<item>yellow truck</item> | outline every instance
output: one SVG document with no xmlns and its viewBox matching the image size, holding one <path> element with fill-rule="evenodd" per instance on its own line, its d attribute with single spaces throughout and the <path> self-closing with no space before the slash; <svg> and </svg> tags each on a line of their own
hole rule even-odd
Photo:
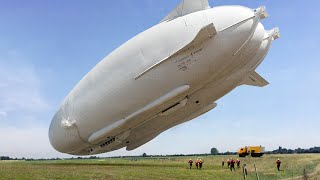
<svg viewBox="0 0 320 180">
<path fill-rule="evenodd" d="M 245 157 L 249 155 L 251 155 L 253 157 L 260 157 L 264 155 L 265 153 L 265 147 L 259 146 L 246 146 L 246 147 L 239 149 L 238 153 L 239 157 Z"/>
</svg>

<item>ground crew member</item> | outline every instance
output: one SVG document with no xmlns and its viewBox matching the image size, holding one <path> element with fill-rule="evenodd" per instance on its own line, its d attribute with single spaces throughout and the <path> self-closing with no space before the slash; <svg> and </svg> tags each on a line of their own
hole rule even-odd
<svg viewBox="0 0 320 180">
<path fill-rule="evenodd" d="M 192 169 L 193 163 L 192 159 L 191 158 L 188 162 L 190 166 L 190 169 Z"/>
<path fill-rule="evenodd" d="M 230 168 L 231 172 L 232 170 L 236 171 L 235 168 L 235 163 L 234 159 L 231 159 L 230 164 Z"/>
<path fill-rule="evenodd" d="M 281 162 L 279 158 L 276 162 L 278 171 L 280 171 Z"/>
<path fill-rule="evenodd" d="M 199 159 L 197 159 L 195 163 L 196 165 L 197 170 L 199 167 Z"/>
<path fill-rule="evenodd" d="M 228 168 L 230 168 L 230 160 L 229 159 L 227 160 Z"/>
<path fill-rule="evenodd" d="M 225 163 L 223 159 L 222 161 L 222 166 L 223 168 Z"/>
<path fill-rule="evenodd" d="M 236 160 L 237 168 L 240 168 L 240 165 L 241 163 L 239 159 Z"/>
<path fill-rule="evenodd" d="M 199 167 L 201 171 L 203 163 L 203 162 L 200 158 L 199 163 Z"/>
</svg>

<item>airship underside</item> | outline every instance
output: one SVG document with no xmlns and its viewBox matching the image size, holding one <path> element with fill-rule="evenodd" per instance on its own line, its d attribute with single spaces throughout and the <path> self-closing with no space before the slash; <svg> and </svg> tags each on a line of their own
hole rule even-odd
<svg viewBox="0 0 320 180">
<path fill-rule="evenodd" d="M 57 151 L 74 155 L 87 155 L 103 153 L 113 151 L 124 147 L 128 150 L 133 150 L 150 141 L 163 132 L 173 127 L 191 120 L 217 107 L 216 101 L 240 85 L 249 85 L 261 87 L 268 85 L 268 82 L 255 72 L 267 53 L 273 40 L 278 38 L 280 34 L 277 28 L 266 32 L 260 21 L 268 16 L 265 8 L 261 7 L 254 10 L 240 6 L 225 6 L 210 8 L 207 0 L 185 0 L 158 24 L 134 37 L 110 54 L 92 69 L 77 85 L 65 99 L 52 121 L 49 132 L 49 138 L 52 145 Z"/>
</svg>

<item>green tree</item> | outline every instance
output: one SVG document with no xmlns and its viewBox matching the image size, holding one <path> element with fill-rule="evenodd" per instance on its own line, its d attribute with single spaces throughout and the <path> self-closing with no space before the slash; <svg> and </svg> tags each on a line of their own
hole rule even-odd
<svg viewBox="0 0 320 180">
<path fill-rule="evenodd" d="M 218 155 L 219 152 L 218 152 L 217 148 L 212 148 L 211 151 L 211 155 Z"/>
</svg>

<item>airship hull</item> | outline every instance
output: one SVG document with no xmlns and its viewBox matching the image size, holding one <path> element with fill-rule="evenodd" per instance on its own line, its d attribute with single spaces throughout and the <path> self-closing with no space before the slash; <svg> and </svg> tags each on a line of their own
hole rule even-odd
<svg viewBox="0 0 320 180">
<path fill-rule="evenodd" d="M 151 140 L 164 131 L 182 123 L 189 121 L 203 114 L 216 107 L 215 101 L 222 97 L 240 85 L 245 84 L 263 86 L 268 83 L 253 71 L 261 63 L 267 52 L 273 39 L 270 33 L 266 32 L 260 21 L 261 16 L 251 9 L 238 6 L 223 6 L 199 11 L 171 20 L 165 21 L 145 31 L 128 41 L 105 58 L 82 79 L 66 98 L 51 124 L 49 133 L 50 141 L 57 151 L 77 155 L 97 154 L 112 151 L 125 147 L 129 150 L 133 150 Z"/>
</svg>

